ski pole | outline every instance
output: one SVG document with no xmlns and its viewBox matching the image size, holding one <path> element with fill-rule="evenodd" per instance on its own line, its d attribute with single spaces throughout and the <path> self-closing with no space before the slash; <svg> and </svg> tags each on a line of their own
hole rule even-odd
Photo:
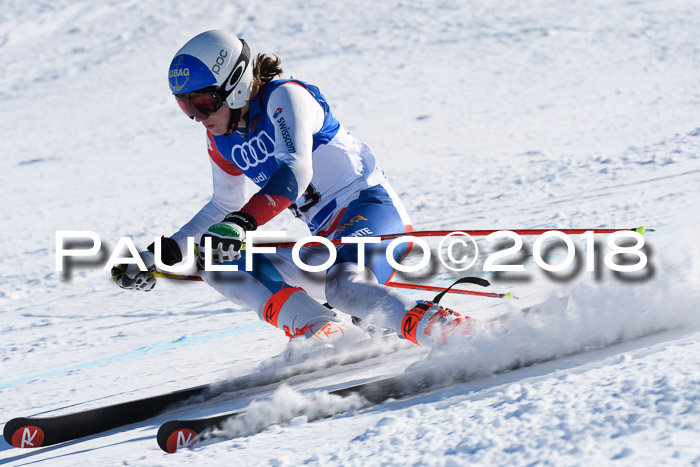
<svg viewBox="0 0 700 467">
<path fill-rule="evenodd" d="M 460 289 L 455 289 L 451 288 L 447 293 L 453 293 L 457 294 L 478 296 L 494 298 L 511 299 L 518 299 L 510 292 L 503 293 L 485 292 L 475 291 Z M 402 282 L 389 281 L 383 285 L 401 289 L 406 289 L 419 290 L 433 292 L 441 292 L 446 289 L 443 287 L 430 286 L 421 284 L 401 283 Z"/>
<path fill-rule="evenodd" d="M 580 234 L 591 231 L 595 234 L 609 234 L 621 231 L 633 231 L 643 235 L 647 232 L 654 232 L 654 230 L 641 226 L 634 228 L 624 228 L 604 229 L 600 228 L 574 229 L 556 229 L 552 228 L 542 229 L 511 229 L 473 230 L 461 230 L 457 229 L 449 230 L 430 230 L 395 233 L 375 236 L 381 240 L 390 240 L 402 237 L 412 236 L 415 237 L 439 237 L 446 236 L 455 232 L 463 232 L 473 236 L 487 236 L 493 233 L 501 231 L 508 230 L 520 235 L 540 235 L 547 232 L 556 231 L 571 235 Z M 270 242 L 255 244 L 260 247 L 293 248 L 296 242 Z M 303 245 L 305 247 L 324 246 L 319 242 L 310 242 Z M 341 245 L 342 239 L 330 240 L 333 245 Z"/>
<path fill-rule="evenodd" d="M 641 226 L 634 228 L 610 229 L 591 228 L 583 229 L 520 229 L 510 230 L 519 235 L 540 235 L 546 232 L 556 230 L 566 234 L 582 234 L 589 231 L 598 234 L 607 234 L 622 231 L 634 231 L 643 235 L 647 232 L 655 231 Z M 380 240 L 389 240 L 406 236 L 423 237 L 436 237 L 445 236 L 453 232 L 464 232 L 473 236 L 486 236 L 505 229 L 492 230 L 430 230 L 379 235 Z M 451 289 L 449 293 L 511 299 L 515 298 L 511 292 L 502 293 L 482 292 L 459 289 Z M 401 283 L 392 281 L 384 284 L 396 288 L 431 291 L 438 291 L 443 290 L 438 287 L 416 284 Z M 199 275 L 184 275 L 167 273 L 157 271 L 152 274 L 157 278 L 192 281 L 203 281 Z M 262 247 L 289 248 L 294 246 L 296 242 L 273 242 L 257 244 Z M 311 242 L 304 245 L 305 247 L 314 246 L 323 246 L 319 243 Z M 330 241 L 335 245 L 341 244 L 341 239 Z"/>
<path fill-rule="evenodd" d="M 198 275 L 183 275 L 179 274 L 167 273 L 159 271 L 155 271 L 151 273 L 153 277 L 158 278 L 178 280 L 185 281 L 203 281 L 202 277 Z"/>
<path fill-rule="evenodd" d="M 517 298 L 510 292 L 503 293 L 483 292 L 452 288 L 447 292 L 450 293 L 494 298 L 509 299 L 513 299 Z M 404 283 L 400 282 L 390 281 L 383 285 L 401 289 L 406 289 L 419 290 L 433 292 L 441 292 L 446 288 L 419 284 Z M 151 274 L 156 278 L 190 281 L 203 281 L 200 275 L 184 275 L 160 272 L 156 271 Z"/>
</svg>

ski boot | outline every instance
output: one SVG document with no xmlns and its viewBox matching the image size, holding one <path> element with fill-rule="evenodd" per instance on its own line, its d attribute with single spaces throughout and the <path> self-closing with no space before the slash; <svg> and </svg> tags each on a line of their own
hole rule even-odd
<svg viewBox="0 0 700 467">
<path fill-rule="evenodd" d="M 404 315 L 401 327 L 401 337 L 418 345 L 432 348 L 425 358 L 411 364 L 406 368 L 405 373 L 423 373 L 427 372 L 434 375 L 445 369 L 454 369 L 452 364 L 453 358 L 468 348 L 470 342 L 479 328 L 479 322 L 468 316 L 462 316 L 453 310 L 443 307 L 435 302 L 425 301 L 419 303 Z"/>
<path fill-rule="evenodd" d="M 284 331 L 286 336 L 290 338 L 287 348 L 279 355 L 270 359 L 265 363 L 266 367 L 275 362 L 282 364 L 293 364 L 313 358 L 328 356 L 358 345 L 358 343 L 369 340 L 370 336 L 347 318 L 322 305 L 310 296 L 302 289 L 298 287 L 289 287 L 282 289 L 274 294 L 265 305 L 261 313 L 261 319 Z"/>
<path fill-rule="evenodd" d="M 470 340 L 475 329 L 476 321 L 467 315 L 463 317 L 458 313 L 435 302 L 424 301 L 418 302 L 416 306 L 409 310 L 403 318 L 400 329 L 400 336 L 405 339 L 417 345 L 431 347 L 448 345 L 452 340 L 466 341 Z"/>
</svg>

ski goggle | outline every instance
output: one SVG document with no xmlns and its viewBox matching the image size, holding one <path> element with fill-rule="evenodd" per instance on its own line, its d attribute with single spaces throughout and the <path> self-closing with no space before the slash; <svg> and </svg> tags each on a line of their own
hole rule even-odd
<svg viewBox="0 0 700 467">
<path fill-rule="evenodd" d="M 220 95 L 217 93 L 215 87 L 207 90 L 201 90 L 183 94 L 175 95 L 176 101 L 185 114 L 192 119 L 196 118 L 203 120 L 207 118 L 212 114 L 220 109 L 224 102 Z"/>
</svg>

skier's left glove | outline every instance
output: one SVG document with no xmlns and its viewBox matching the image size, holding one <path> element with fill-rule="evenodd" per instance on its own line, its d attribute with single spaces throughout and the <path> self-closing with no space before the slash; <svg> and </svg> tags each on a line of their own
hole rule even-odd
<svg viewBox="0 0 700 467">
<path fill-rule="evenodd" d="M 125 264 L 114 266 L 111 271 L 112 277 L 119 287 L 126 289 L 150 291 L 155 287 L 156 279 L 153 275 L 155 271 L 155 259 L 154 254 L 150 251 L 143 251 L 138 253 L 148 270 L 142 272 L 137 264 Z"/>
<path fill-rule="evenodd" d="M 219 264 L 240 259 L 241 255 L 240 251 L 246 236 L 246 231 L 251 231 L 257 229 L 257 222 L 253 216 L 244 212 L 232 212 L 226 216 L 222 222 L 213 225 L 202 235 L 198 250 L 198 265 L 202 270 L 204 267 L 205 243 L 205 238 L 210 237 L 212 242 L 211 255 L 211 260 L 212 264 Z"/>
</svg>

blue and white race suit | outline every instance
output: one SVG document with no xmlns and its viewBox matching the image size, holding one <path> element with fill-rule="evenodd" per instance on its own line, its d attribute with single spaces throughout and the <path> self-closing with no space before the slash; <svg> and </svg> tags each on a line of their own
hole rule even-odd
<svg viewBox="0 0 700 467">
<path fill-rule="evenodd" d="M 195 237 L 196 243 L 210 225 L 221 221 L 227 213 L 239 210 L 252 215 L 260 227 L 287 208 L 306 223 L 312 234 L 335 239 L 347 236 L 371 236 L 412 230 L 408 215 L 368 146 L 357 141 L 334 117 L 323 95 L 315 86 L 296 80 L 274 80 L 264 85 L 250 101 L 247 133 L 243 136 L 235 132 L 217 137 L 207 131 L 207 141 L 213 176 L 213 195 L 210 201 L 172 237 L 185 252 L 187 237 Z M 397 322 L 416 302 L 381 285 L 389 280 L 394 271 L 384 256 L 386 241 L 381 244 L 366 245 L 366 264 L 370 278 L 362 280 L 357 273 L 357 245 L 342 245 L 337 248 L 338 260 L 327 272 L 311 273 L 301 271 L 291 262 L 291 249 L 280 249 L 276 255 L 258 255 L 253 272 L 244 272 L 244 259 L 240 260 L 239 272 L 214 273 L 204 270 L 204 279 L 231 300 L 262 313 L 262 308 L 273 293 L 290 286 L 302 287 L 312 296 L 355 316 L 363 316 L 374 311 L 376 301 L 381 299 L 388 310 L 392 310 L 381 325 L 396 329 Z M 306 263 L 321 264 L 327 259 L 327 249 L 308 248 Z M 251 179 L 260 189 L 248 199 L 244 179 Z M 395 248 L 394 259 L 398 262 L 407 252 L 406 243 L 403 248 Z"/>
</svg>

